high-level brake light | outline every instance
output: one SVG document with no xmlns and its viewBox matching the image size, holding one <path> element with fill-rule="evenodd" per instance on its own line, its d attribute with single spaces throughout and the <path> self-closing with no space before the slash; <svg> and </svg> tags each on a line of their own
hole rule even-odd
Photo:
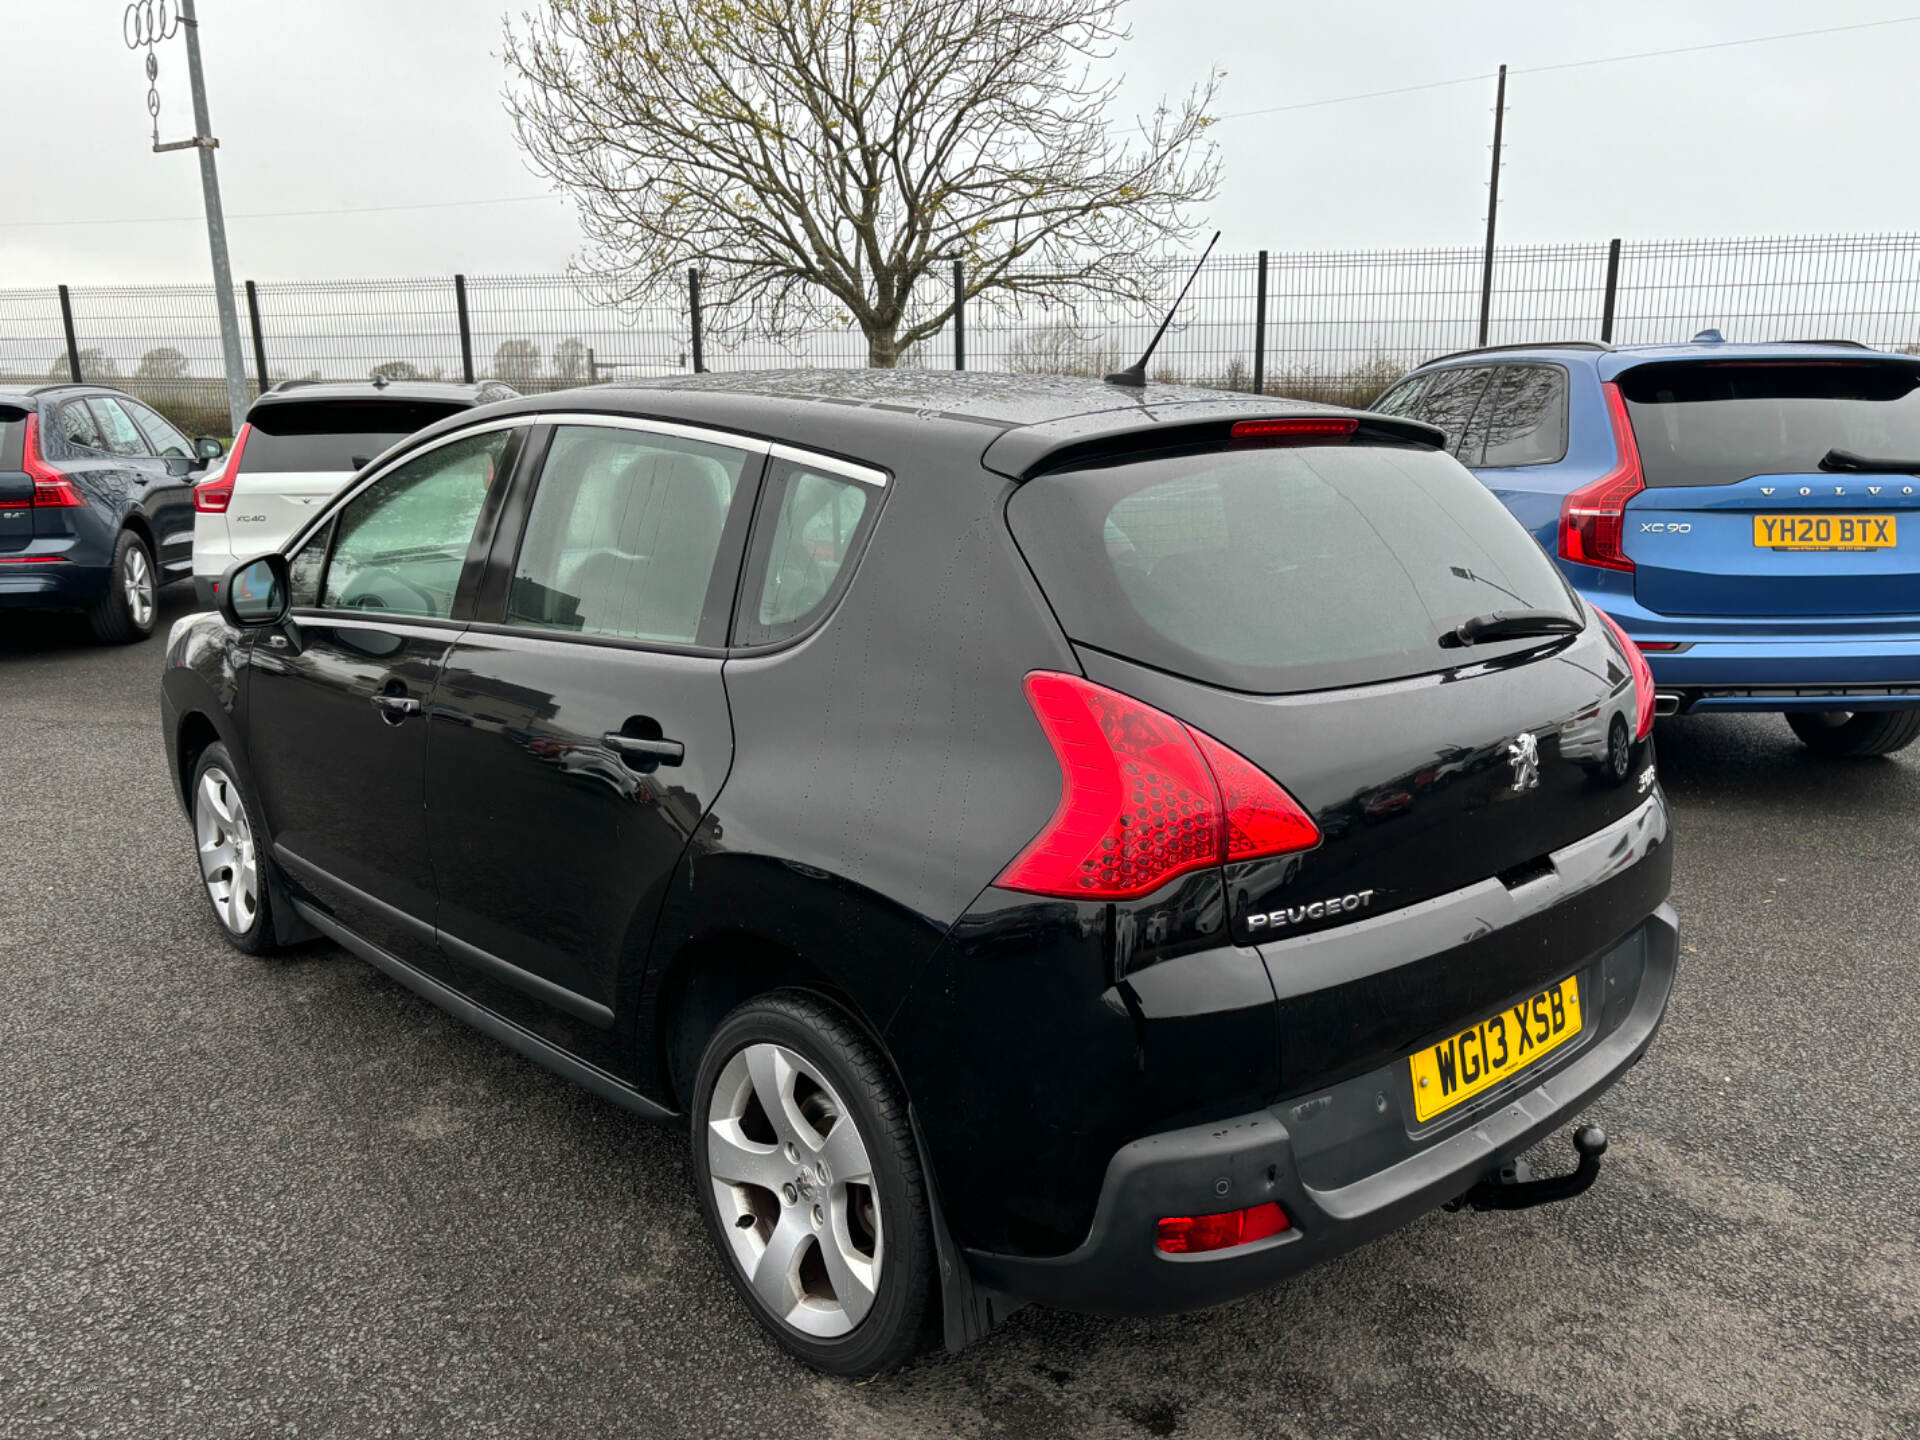
<svg viewBox="0 0 1920 1440">
<path fill-rule="evenodd" d="M 1600 478 L 1568 494 L 1563 502 L 1558 552 L 1565 560 L 1629 573 L 1635 570 L 1634 562 L 1624 554 L 1624 511 L 1630 499 L 1645 488 L 1644 475 L 1636 441 L 1618 384 L 1609 381 L 1602 386 L 1618 458 L 1615 467 Z"/>
<path fill-rule="evenodd" d="M 1229 437 L 1238 440 L 1254 439 L 1279 443 L 1328 443 L 1346 440 L 1356 432 L 1358 419 L 1349 417 L 1302 417 L 1245 420 L 1233 423 Z"/>
<path fill-rule="evenodd" d="M 1073 675 L 1037 670 L 1026 677 L 1025 692 L 1061 767 L 1063 792 L 1053 817 L 998 878 L 999 886 L 1031 893 L 1081 899 L 1126 899 L 1151 893 L 1179 875 L 1233 861 L 1277 856 L 1311 848 L 1321 837 L 1312 819 L 1277 782 L 1227 745 L 1140 701 Z"/>
</svg>

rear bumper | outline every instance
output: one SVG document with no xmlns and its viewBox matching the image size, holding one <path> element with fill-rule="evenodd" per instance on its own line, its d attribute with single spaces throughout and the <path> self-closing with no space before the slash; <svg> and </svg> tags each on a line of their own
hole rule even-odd
<svg viewBox="0 0 1920 1440">
<path fill-rule="evenodd" d="M 1024 1257 L 969 1250 L 967 1257 L 976 1283 L 1016 1296 L 1070 1310 L 1119 1315 L 1168 1313 L 1218 1304 L 1268 1286 L 1372 1240 L 1459 1196 L 1491 1171 L 1569 1122 L 1644 1055 L 1663 1017 L 1676 970 L 1678 925 L 1672 908 L 1663 905 L 1618 943 L 1579 970 L 1594 1022 L 1590 1034 L 1468 1105 L 1466 1126 L 1442 1119 L 1419 1128 L 1392 1098 L 1406 1088 L 1404 1059 L 1318 1092 L 1224 1121 L 1150 1136 L 1120 1149 L 1108 1166 L 1091 1232 L 1075 1251 L 1056 1257 Z M 1155 1247 L 1156 1221 L 1163 1216 L 1216 1213 L 1276 1201 L 1292 1223 L 1284 1233 L 1249 1245 L 1205 1254 L 1169 1256 Z M 1403 1157 L 1330 1185 L 1324 1157 L 1380 1147 L 1385 1140 Z"/>
<path fill-rule="evenodd" d="M 51 563 L 0 563 L 0 609 L 51 610 L 80 610 L 92 606 L 107 589 L 112 574 L 111 565 L 88 565 L 59 560 Z"/>
</svg>

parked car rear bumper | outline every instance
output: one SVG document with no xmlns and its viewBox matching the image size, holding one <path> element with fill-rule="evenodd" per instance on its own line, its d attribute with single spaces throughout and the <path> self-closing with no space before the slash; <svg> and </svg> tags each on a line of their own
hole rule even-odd
<svg viewBox="0 0 1920 1440">
<path fill-rule="evenodd" d="M 1060 1257 L 1025 1257 L 969 1250 L 967 1257 L 975 1282 L 1018 1297 L 1066 1309 L 1107 1314 L 1157 1314 L 1206 1307 L 1256 1291 L 1378 1237 L 1459 1196 L 1499 1167 L 1571 1121 L 1644 1055 L 1663 1017 L 1676 971 L 1679 922 L 1665 904 L 1583 970 L 1595 996 L 1593 1035 L 1470 1103 L 1479 1117 L 1470 1125 L 1426 1137 L 1396 1110 L 1381 1110 L 1377 1099 L 1396 1093 L 1406 1061 L 1228 1120 L 1149 1136 L 1123 1147 L 1110 1162 L 1091 1231 L 1082 1246 Z M 1241 1247 L 1193 1255 L 1166 1255 L 1155 1244 L 1160 1217 L 1216 1213 L 1275 1201 L 1290 1221 L 1282 1233 Z M 1394 1128 L 1403 1158 L 1334 1186 L 1315 1186 L 1316 1156 L 1369 1143 L 1358 1128 L 1381 1129 Z M 1328 1137 L 1329 1126 L 1356 1132 Z"/>
<path fill-rule="evenodd" d="M 37 546 L 31 550 L 0 557 L 0 608 L 35 610 L 77 610 L 91 607 L 107 589 L 112 575 L 111 564 L 91 564 L 69 557 L 70 546 L 53 547 Z"/>
</svg>

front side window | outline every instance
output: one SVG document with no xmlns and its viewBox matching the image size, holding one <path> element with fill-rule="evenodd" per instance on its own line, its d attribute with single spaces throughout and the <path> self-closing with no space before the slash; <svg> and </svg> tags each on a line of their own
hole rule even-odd
<svg viewBox="0 0 1920 1440">
<path fill-rule="evenodd" d="M 1567 447 L 1567 373 L 1561 366 L 1542 364 L 1509 364 L 1498 366 L 1468 426 L 1457 455 L 1465 465 L 1494 468 L 1553 463 L 1564 458 Z"/>
<path fill-rule="evenodd" d="M 289 561 L 290 583 L 290 606 L 297 608 L 311 608 L 320 604 L 321 582 L 334 523 L 331 518 L 315 531 Z"/>
<path fill-rule="evenodd" d="M 489 486 L 504 482 L 504 460 L 514 432 L 496 429 L 443 444 L 390 472 L 352 499 L 334 518 L 335 543 L 324 574 L 322 607 L 430 618 L 447 618 Z"/>
<path fill-rule="evenodd" d="M 782 460 L 774 465 L 760 512 L 774 517 L 765 547 L 756 544 L 755 568 L 757 600 L 747 609 L 740 641 L 747 645 L 780 641 L 807 628 L 836 591 L 842 574 L 878 500 L 878 487 L 839 475 L 810 469 L 800 463 Z"/>
<path fill-rule="evenodd" d="M 169 458 L 191 458 L 194 452 L 192 446 L 181 432 L 151 408 L 136 401 L 121 401 L 121 407 L 130 414 L 156 455 Z"/>
<path fill-rule="evenodd" d="M 95 450 L 105 450 L 106 446 L 93 415 L 84 402 L 75 400 L 63 404 L 58 413 L 61 434 L 69 444 Z"/>
<path fill-rule="evenodd" d="M 89 399 L 89 406 L 93 411 L 107 448 L 114 454 L 124 456 L 144 456 L 149 453 L 143 439 L 131 418 L 113 398 L 96 396 Z"/>
<path fill-rule="evenodd" d="M 695 644 L 705 614 L 727 518 L 750 454 L 739 449 L 620 427 L 560 426 L 551 444 L 530 511 L 507 602 L 506 622 L 586 635 L 674 644 Z"/>
</svg>

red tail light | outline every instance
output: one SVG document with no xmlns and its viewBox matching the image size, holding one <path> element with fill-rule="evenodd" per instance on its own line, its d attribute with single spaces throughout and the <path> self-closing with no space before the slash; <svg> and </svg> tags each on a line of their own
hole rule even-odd
<svg viewBox="0 0 1920 1440">
<path fill-rule="evenodd" d="M 1344 440 L 1354 435 L 1358 422 L 1356 418 L 1332 417 L 1284 418 L 1246 420 L 1233 423 L 1230 432 L 1231 439 L 1256 439 L 1277 442 L 1328 442 Z"/>
<path fill-rule="evenodd" d="M 1602 386 L 1618 457 L 1617 465 L 1605 475 L 1568 495 L 1563 502 L 1560 530 L 1559 553 L 1565 560 L 1630 573 L 1636 566 L 1624 553 L 1624 510 L 1630 499 L 1646 487 L 1636 442 L 1621 393 L 1616 383 L 1608 382 Z"/>
<path fill-rule="evenodd" d="M 1636 740 L 1647 738 L 1653 728 L 1656 700 L 1654 680 L 1648 663 L 1638 646 L 1611 617 L 1603 611 L 1598 612 L 1620 643 L 1627 659 L 1634 683 L 1637 709 Z"/>
<path fill-rule="evenodd" d="M 1085 899 L 1124 899 L 1150 893 L 1181 874 L 1236 860 L 1292 853 L 1318 844 L 1317 826 L 1276 781 L 1220 742 L 1131 697 L 1071 675 L 1039 671 L 1026 677 L 1025 692 L 1062 769 L 1062 795 L 1053 817 L 998 879 L 999 886 L 1038 894 Z"/>
<path fill-rule="evenodd" d="M 32 506 L 46 508 L 83 508 L 86 502 L 68 477 L 45 463 L 38 447 L 38 414 L 28 413 L 24 425 L 22 469 L 33 481 Z"/>
<path fill-rule="evenodd" d="M 225 460 L 219 470 L 193 486 L 193 500 L 195 511 L 203 513 L 225 513 L 230 503 L 241 458 L 251 431 L 251 424 L 243 423 Z"/>
<path fill-rule="evenodd" d="M 1233 1212 L 1195 1217 L 1165 1217 L 1157 1222 L 1157 1247 L 1165 1253 L 1180 1254 L 1213 1251 L 1248 1244 L 1283 1232 L 1290 1228 L 1288 1219 L 1277 1203 L 1268 1203 Z"/>
</svg>

